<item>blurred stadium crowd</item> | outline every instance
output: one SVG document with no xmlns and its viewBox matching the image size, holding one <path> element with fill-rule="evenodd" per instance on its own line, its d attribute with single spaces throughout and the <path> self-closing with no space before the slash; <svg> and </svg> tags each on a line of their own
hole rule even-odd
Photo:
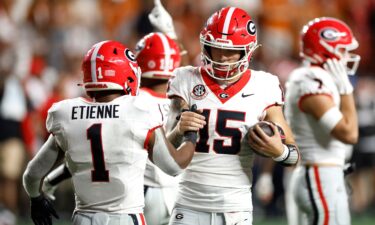
<svg viewBox="0 0 375 225">
<path fill-rule="evenodd" d="M 95 43 L 101 40 L 110 39 L 116 40 L 132 47 L 144 34 L 154 31 L 147 17 L 153 6 L 153 0 L 0 0 L 0 224 L 4 224 L 6 220 L 12 220 L 12 213 L 18 217 L 28 217 L 26 195 L 21 187 L 21 176 L 26 164 L 44 141 L 47 135 L 44 127 L 48 109 L 53 103 L 62 99 L 75 97 L 85 93 L 76 84 L 81 83 L 81 60 L 85 52 Z M 240 1 L 228 0 L 163 0 L 163 4 L 173 17 L 178 38 L 188 52 L 187 63 L 195 65 L 200 64 L 200 54 L 199 33 L 207 17 L 223 6 L 238 6 L 248 11 L 257 24 L 261 47 L 256 51 L 252 67 L 270 72 L 279 76 L 281 82 L 285 82 L 291 70 L 298 66 L 299 58 L 299 33 L 304 23 L 316 17 L 329 16 L 341 19 L 351 27 L 360 44 L 357 52 L 362 58 L 357 74 L 352 80 L 355 84 L 355 89 L 360 128 L 360 139 L 349 159 L 356 163 L 357 168 L 348 178 L 352 189 L 351 200 L 352 212 L 360 214 L 375 209 L 375 65 L 372 61 L 375 57 L 375 0 L 244 0 Z M 271 201 L 263 202 L 255 198 L 254 203 L 257 209 L 265 215 L 284 216 L 282 174 L 282 169 L 276 166 L 274 179 L 275 193 Z M 70 215 L 74 205 L 71 188 L 69 182 L 58 189 L 56 202 L 58 210 L 66 211 L 66 215 Z"/>
</svg>

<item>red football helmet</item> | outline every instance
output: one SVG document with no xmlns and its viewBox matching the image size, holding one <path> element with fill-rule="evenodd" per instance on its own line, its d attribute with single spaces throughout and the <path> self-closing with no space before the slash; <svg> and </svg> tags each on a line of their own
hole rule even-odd
<svg viewBox="0 0 375 225">
<path fill-rule="evenodd" d="M 202 51 L 202 60 L 205 66 L 205 69 L 209 75 L 218 80 L 229 80 L 241 75 L 245 71 L 247 70 L 253 52 L 258 47 L 257 42 L 256 27 L 250 16 L 242 9 L 234 7 L 226 7 L 216 12 L 208 19 L 204 28 L 200 34 L 200 40 Z M 230 50 L 242 50 L 241 58 L 236 62 L 229 63 L 213 61 L 211 54 L 211 48 L 216 48 Z"/>
<path fill-rule="evenodd" d="M 104 41 L 96 44 L 88 51 L 84 58 L 82 65 L 82 69 L 84 74 L 83 83 L 84 88 L 88 91 L 120 90 L 124 90 L 126 94 L 137 95 L 140 82 L 140 69 L 135 59 L 134 55 L 127 47 L 120 43 L 115 41 Z"/>
<path fill-rule="evenodd" d="M 356 49 L 359 45 L 350 28 L 343 22 L 335 18 L 323 17 L 321 18 L 316 18 L 303 27 L 301 34 L 301 51 L 300 53 L 301 57 L 313 64 L 321 65 L 326 62 L 326 59 L 335 58 L 343 62 L 347 67 L 348 74 L 353 76 L 356 71 L 360 60 L 360 56 L 355 54 L 349 53 L 349 51 Z"/>
<path fill-rule="evenodd" d="M 151 33 L 143 37 L 137 44 L 135 51 L 135 56 L 142 71 L 142 77 L 148 78 L 161 79 L 169 79 L 173 74 L 174 69 L 180 66 L 181 61 L 180 50 L 177 43 L 168 36 L 161 33 Z"/>
</svg>

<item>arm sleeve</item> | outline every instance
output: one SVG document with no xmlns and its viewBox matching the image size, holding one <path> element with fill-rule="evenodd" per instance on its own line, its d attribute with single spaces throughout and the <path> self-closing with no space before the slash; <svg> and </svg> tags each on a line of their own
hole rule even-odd
<svg viewBox="0 0 375 225">
<path fill-rule="evenodd" d="M 31 197 L 36 197 L 40 195 L 39 188 L 40 190 L 40 184 L 42 179 L 52 168 L 57 159 L 58 155 L 59 149 L 56 143 L 53 135 L 50 135 L 48 139 L 41 148 L 33 159 L 29 162 L 25 171 L 23 175 L 23 185 L 27 193 Z"/>
</svg>

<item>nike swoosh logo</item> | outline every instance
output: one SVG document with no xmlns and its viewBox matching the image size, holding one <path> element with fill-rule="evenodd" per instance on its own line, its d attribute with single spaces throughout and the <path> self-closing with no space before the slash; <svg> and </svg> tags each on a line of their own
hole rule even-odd
<svg viewBox="0 0 375 225">
<path fill-rule="evenodd" d="M 242 93 L 242 96 L 243 98 L 248 97 L 253 95 L 255 94 L 246 94 Z"/>
<path fill-rule="evenodd" d="M 243 222 L 247 221 L 249 219 L 246 219 L 241 222 L 237 222 L 233 225 L 239 225 Z"/>
</svg>

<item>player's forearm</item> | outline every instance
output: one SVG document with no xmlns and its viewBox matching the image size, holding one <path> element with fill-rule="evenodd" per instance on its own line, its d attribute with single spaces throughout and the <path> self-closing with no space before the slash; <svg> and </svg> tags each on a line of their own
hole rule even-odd
<svg viewBox="0 0 375 225">
<path fill-rule="evenodd" d="M 342 118 L 336 126 L 332 131 L 332 135 L 334 136 L 341 141 L 346 143 L 349 144 L 354 144 L 357 142 L 358 138 L 358 122 L 353 95 L 349 94 L 350 95 L 341 95 L 341 99 L 340 110 L 342 114 Z"/>
<path fill-rule="evenodd" d="M 168 133 L 167 137 L 168 139 L 175 148 L 179 147 L 181 145 L 183 136 L 184 135 L 180 134 L 177 127 L 173 127 L 175 128 L 170 132 Z"/>
<path fill-rule="evenodd" d="M 50 136 L 49 138 L 41 148 L 38 153 L 29 163 L 23 175 L 23 185 L 26 191 L 30 197 L 36 197 L 40 195 L 40 183 L 43 177 L 47 174 L 49 170 L 51 170 L 58 157 L 58 149 L 55 144 L 53 136 Z"/>
<path fill-rule="evenodd" d="M 175 153 L 174 159 L 179 165 L 182 169 L 184 169 L 188 166 L 192 159 L 195 151 L 195 144 L 189 141 L 186 141 L 182 143 L 182 144 Z"/>
<path fill-rule="evenodd" d="M 159 167 L 162 171 L 172 176 L 178 175 L 182 170 L 181 166 L 179 164 L 175 159 L 175 155 L 176 149 L 171 143 L 167 141 L 163 133 L 163 129 L 156 129 L 154 132 L 155 138 L 153 146 L 152 155 L 151 160 L 152 158 L 153 163 Z"/>
</svg>

